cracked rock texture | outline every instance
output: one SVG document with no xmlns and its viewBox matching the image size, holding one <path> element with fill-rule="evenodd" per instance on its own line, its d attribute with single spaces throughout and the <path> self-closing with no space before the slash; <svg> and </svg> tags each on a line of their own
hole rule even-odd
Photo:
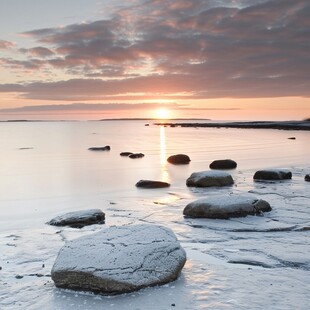
<svg viewBox="0 0 310 310">
<path fill-rule="evenodd" d="M 103 212 L 99 209 L 88 209 L 90 210 L 85 210 L 66 213 L 60 216 L 58 216 L 49 221 L 47 224 L 55 226 L 69 226 L 75 228 L 81 228 L 88 225 L 97 224 L 104 224 L 105 220 L 105 213 Z"/>
<path fill-rule="evenodd" d="M 187 186 L 200 187 L 224 186 L 232 185 L 234 182 L 232 177 L 229 173 L 221 171 L 204 171 L 200 172 L 196 172 L 192 173 L 190 177 L 187 179 L 186 184 Z"/>
<path fill-rule="evenodd" d="M 184 216 L 199 218 L 210 218 L 227 219 L 233 217 L 244 217 L 248 215 L 258 215 L 264 212 L 272 211 L 270 205 L 267 201 L 258 199 L 252 196 L 248 195 L 221 195 L 197 200 L 188 204 L 183 211 Z"/>
<path fill-rule="evenodd" d="M 136 225 L 117 227 L 112 227 L 91 235 L 86 236 L 67 242 L 60 251 L 52 269 L 52 278 L 57 287 L 88 291 L 104 294 L 114 294 L 123 293 L 140 289 L 144 287 L 167 283 L 176 279 L 181 271 L 186 261 L 186 253 L 171 230 L 162 226 L 142 224 Z"/>
</svg>

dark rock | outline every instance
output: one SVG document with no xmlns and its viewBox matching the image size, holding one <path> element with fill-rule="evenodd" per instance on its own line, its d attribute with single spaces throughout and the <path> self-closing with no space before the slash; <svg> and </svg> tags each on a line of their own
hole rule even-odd
<svg viewBox="0 0 310 310">
<path fill-rule="evenodd" d="M 126 156 L 127 157 L 133 154 L 132 152 L 122 152 L 121 151 L 120 156 Z"/>
<path fill-rule="evenodd" d="M 253 177 L 254 180 L 279 180 L 290 179 L 292 178 L 292 174 L 289 170 L 285 169 L 272 169 L 268 170 L 260 170 L 256 172 L 255 173 Z"/>
<path fill-rule="evenodd" d="M 105 213 L 104 213 L 99 209 L 92 209 L 88 210 L 71 212 L 56 217 L 49 221 L 47 224 L 55 226 L 69 226 L 75 228 L 81 228 L 88 225 L 97 224 L 104 224 L 105 220 Z"/>
<path fill-rule="evenodd" d="M 216 160 L 214 161 L 209 165 L 210 169 L 235 169 L 237 167 L 237 163 L 233 160 L 229 159 L 226 159 L 222 160 Z"/>
<path fill-rule="evenodd" d="M 145 126 L 149 126 L 149 124 L 145 124 Z"/>
<path fill-rule="evenodd" d="M 100 147 L 92 147 L 88 148 L 88 150 L 93 151 L 108 151 L 110 150 L 110 146 L 106 145 L 108 146 Z"/>
<path fill-rule="evenodd" d="M 144 180 L 140 180 L 140 181 L 136 183 L 136 187 L 143 188 L 151 189 L 154 188 L 161 188 L 168 187 L 171 185 L 168 183 L 160 181 Z"/>
<path fill-rule="evenodd" d="M 188 156 L 184 154 L 175 154 L 177 155 L 173 155 L 169 157 L 168 157 L 167 161 L 172 164 L 190 164 L 188 163 L 192 160 L 190 160 L 189 156 Z"/>
<path fill-rule="evenodd" d="M 232 185 L 234 182 L 232 177 L 229 173 L 221 171 L 204 171 L 202 172 L 198 172 L 192 173 L 190 177 L 187 179 L 186 184 L 187 186 L 202 187 L 223 186 L 225 186 Z"/>
<path fill-rule="evenodd" d="M 144 154 L 142 153 L 132 153 L 134 154 L 130 154 L 129 157 L 130 158 L 134 159 L 139 158 L 145 157 L 144 156 Z"/>
<path fill-rule="evenodd" d="M 305 177 L 305 181 L 310 182 L 310 174 L 307 174 Z"/>
<path fill-rule="evenodd" d="M 294 140 L 297 138 L 295 137 L 290 137 L 287 139 Z"/>
<path fill-rule="evenodd" d="M 171 230 L 162 226 L 142 224 L 140 225 L 130 225 L 118 227 L 112 227 L 102 230 L 97 233 L 81 237 L 77 239 L 67 242 L 60 251 L 52 269 L 52 278 L 57 287 L 94 292 L 104 294 L 118 294 L 138 290 L 145 287 L 168 283 L 177 279 L 186 261 L 186 253 Z"/>
<path fill-rule="evenodd" d="M 248 215 L 259 215 L 263 212 L 271 211 L 270 205 L 267 201 L 261 200 L 249 195 L 238 195 L 234 194 L 232 195 L 221 195 L 200 199 L 188 204 L 183 211 L 183 214 L 186 216 L 196 218 L 208 218 L 227 219 L 233 217 L 244 217 Z"/>
</svg>

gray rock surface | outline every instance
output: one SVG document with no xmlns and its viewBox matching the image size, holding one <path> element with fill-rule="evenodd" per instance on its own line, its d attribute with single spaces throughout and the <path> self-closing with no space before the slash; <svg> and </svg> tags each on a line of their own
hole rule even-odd
<svg viewBox="0 0 310 310">
<path fill-rule="evenodd" d="M 189 156 L 184 154 L 175 154 L 177 155 L 173 155 L 169 157 L 168 157 L 167 161 L 172 164 L 189 164 L 190 160 Z"/>
<path fill-rule="evenodd" d="M 104 213 L 99 209 L 90 209 L 88 210 L 78 211 L 66 213 L 60 216 L 58 216 L 49 221 L 47 224 L 55 226 L 69 226 L 75 228 L 81 228 L 88 225 L 97 224 L 103 224 L 105 221 L 105 213 Z"/>
<path fill-rule="evenodd" d="M 186 184 L 187 186 L 200 187 L 222 186 L 225 186 L 232 185 L 234 182 L 232 177 L 229 173 L 221 171 L 203 171 L 201 172 L 196 172 L 191 174 L 191 176 L 187 179 Z"/>
<path fill-rule="evenodd" d="M 224 159 L 222 160 L 216 160 L 211 163 L 209 167 L 211 168 L 209 169 L 235 169 L 237 167 L 237 163 L 233 160 L 229 159 Z"/>
<path fill-rule="evenodd" d="M 207 198 L 203 198 L 195 201 L 188 204 L 183 211 L 183 213 L 185 216 L 197 218 L 208 218 L 227 219 L 233 217 L 244 217 L 248 215 L 257 215 L 263 212 L 267 212 L 271 210 L 270 204 L 266 201 L 258 199 L 250 195 L 238 195 L 234 194 L 232 195 L 223 195 L 215 196 Z"/>
<path fill-rule="evenodd" d="M 143 188 L 151 189 L 152 188 L 162 188 L 169 187 L 170 185 L 169 183 L 160 181 L 146 180 L 141 180 L 136 183 L 136 187 Z"/>
<path fill-rule="evenodd" d="M 253 177 L 254 180 L 279 180 L 290 179 L 292 178 L 292 174 L 289 170 L 285 169 L 269 169 L 267 170 L 262 170 L 256 171 Z"/>
<path fill-rule="evenodd" d="M 93 151 L 109 151 L 111 149 L 110 146 L 106 145 L 108 146 L 98 147 L 92 147 L 88 148 L 88 150 Z"/>
<path fill-rule="evenodd" d="M 79 290 L 91 291 L 103 294 L 117 294 L 137 290 L 144 287 L 167 283 L 176 280 L 186 261 L 186 253 L 171 230 L 162 226 L 142 224 L 136 225 L 117 227 L 112 227 L 91 235 L 86 236 L 67 242 L 60 251 L 52 269 L 51 276 L 57 287 Z"/>
</svg>

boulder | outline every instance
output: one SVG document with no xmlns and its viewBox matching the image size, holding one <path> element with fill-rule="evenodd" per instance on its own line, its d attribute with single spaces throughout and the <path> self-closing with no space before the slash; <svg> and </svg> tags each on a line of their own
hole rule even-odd
<svg viewBox="0 0 310 310">
<path fill-rule="evenodd" d="M 209 167 L 211 168 L 209 169 L 235 169 L 237 167 L 237 163 L 233 160 L 229 159 L 225 159 L 223 160 L 216 160 L 211 163 Z"/>
<path fill-rule="evenodd" d="M 204 171 L 202 172 L 198 172 L 192 173 L 190 177 L 187 179 L 186 184 L 187 186 L 200 187 L 223 186 L 225 186 L 232 185 L 234 182 L 232 177 L 229 173 L 221 171 Z"/>
<path fill-rule="evenodd" d="M 133 154 L 132 152 L 122 152 L 121 151 L 120 156 L 127 156 L 127 157 Z"/>
<path fill-rule="evenodd" d="M 253 177 L 254 180 L 279 180 L 290 179 L 292 178 L 292 174 L 289 170 L 285 169 L 271 169 L 269 170 L 262 170 L 256 171 Z"/>
<path fill-rule="evenodd" d="M 49 221 L 47 224 L 55 226 L 69 226 L 75 228 L 81 228 L 88 225 L 97 224 L 104 224 L 105 220 L 105 213 L 104 213 L 99 209 L 92 209 L 88 210 L 78 211 L 66 213 L 60 216 L 58 216 Z"/>
<path fill-rule="evenodd" d="M 307 174 L 305 177 L 305 181 L 310 182 L 310 174 Z"/>
<path fill-rule="evenodd" d="M 206 218 L 227 219 L 233 217 L 244 217 L 248 215 L 258 215 L 264 212 L 272 211 L 268 202 L 264 200 L 261 200 L 249 195 L 238 195 L 234 194 L 232 195 L 220 195 L 207 198 L 200 199 L 195 201 L 188 204 L 183 211 L 183 214 L 186 216 L 196 218 Z"/>
<path fill-rule="evenodd" d="M 93 151 L 108 151 L 110 150 L 110 146 L 106 145 L 108 146 L 100 147 L 92 147 L 88 148 L 88 150 Z"/>
<path fill-rule="evenodd" d="M 169 187 L 170 185 L 169 183 L 160 181 L 145 180 L 141 180 L 136 183 L 136 187 L 143 188 L 151 189 L 154 188 L 160 188 Z"/>
<path fill-rule="evenodd" d="M 175 154 L 177 155 L 173 155 L 169 157 L 168 157 L 167 161 L 172 164 L 190 164 L 188 163 L 192 160 L 190 160 L 189 156 L 188 156 L 184 154 Z"/>
<path fill-rule="evenodd" d="M 130 154 L 129 157 L 130 158 L 134 159 L 139 158 L 145 157 L 144 156 L 144 154 L 142 153 L 132 153 L 134 154 Z"/>
<path fill-rule="evenodd" d="M 144 224 L 118 227 L 113 227 L 102 230 L 97 233 L 81 237 L 77 239 L 67 242 L 60 251 L 52 268 L 51 276 L 57 287 L 77 290 L 90 291 L 103 294 L 118 294 L 138 290 L 144 287 L 167 283 L 176 280 L 186 261 L 186 254 L 173 232 L 169 229 L 161 226 Z"/>
</svg>

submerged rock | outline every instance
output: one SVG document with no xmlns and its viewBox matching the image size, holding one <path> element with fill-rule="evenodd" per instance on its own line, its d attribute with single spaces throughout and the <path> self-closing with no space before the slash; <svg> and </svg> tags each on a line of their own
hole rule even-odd
<svg viewBox="0 0 310 310">
<path fill-rule="evenodd" d="M 129 157 L 130 158 L 134 159 L 139 158 L 141 158 L 145 156 L 143 153 L 132 153 L 134 154 L 130 154 Z"/>
<path fill-rule="evenodd" d="M 128 292 L 140 289 L 144 287 L 167 283 L 176 280 L 184 265 L 186 260 L 186 253 L 171 230 L 162 226 L 142 224 L 140 225 L 134 225 L 118 227 L 112 227 L 91 235 L 86 236 L 67 242 L 60 251 L 52 269 L 51 276 L 57 287 L 79 290 L 91 291 L 103 294 L 115 294 Z"/>
<path fill-rule="evenodd" d="M 209 167 L 211 168 L 209 169 L 235 169 L 237 167 L 237 163 L 233 160 L 229 159 L 225 159 L 223 160 L 216 160 L 211 163 Z"/>
<path fill-rule="evenodd" d="M 204 171 L 202 172 L 196 172 L 191 174 L 191 176 L 187 179 L 186 184 L 187 186 L 202 187 L 221 186 L 225 186 L 232 185 L 234 182 L 232 177 L 229 173 L 220 171 Z"/>
<path fill-rule="evenodd" d="M 160 181 L 145 180 L 141 180 L 136 183 L 136 187 L 151 189 L 152 188 L 162 188 L 169 187 L 170 185 L 169 183 Z"/>
<path fill-rule="evenodd" d="M 182 154 L 175 154 L 177 155 L 173 155 L 169 157 L 168 157 L 167 161 L 172 164 L 187 164 L 191 161 L 188 155 Z"/>
<path fill-rule="evenodd" d="M 310 174 L 307 174 L 305 177 L 305 181 L 310 182 Z"/>
<path fill-rule="evenodd" d="M 122 152 L 121 151 L 120 156 L 127 156 L 127 157 L 133 154 L 132 152 Z"/>
<path fill-rule="evenodd" d="M 78 211 L 66 213 L 60 216 L 58 216 L 49 221 L 47 224 L 55 226 L 69 226 L 75 228 L 81 228 L 88 225 L 97 224 L 104 224 L 105 220 L 105 213 L 104 213 L 99 209 L 92 209 L 88 210 Z"/>
<path fill-rule="evenodd" d="M 93 151 L 108 151 L 110 150 L 110 146 L 106 145 L 108 146 L 100 147 L 92 147 L 88 148 L 88 150 Z"/>
<path fill-rule="evenodd" d="M 244 217 L 248 215 L 258 215 L 264 212 L 272 211 L 270 205 L 267 201 L 258 199 L 252 196 L 248 195 L 235 195 L 222 195 L 205 198 L 197 200 L 188 204 L 183 211 L 183 213 L 185 216 L 197 218 L 208 218 L 227 219 L 233 217 Z"/>
<path fill-rule="evenodd" d="M 260 170 L 256 172 L 255 173 L 253 177 L 254 180 L 279 180 L 290 179 L 292 178 L 292 174 L 289 170 L 285 169 L 272 169 L 268 170 Z"/>
</svg>

